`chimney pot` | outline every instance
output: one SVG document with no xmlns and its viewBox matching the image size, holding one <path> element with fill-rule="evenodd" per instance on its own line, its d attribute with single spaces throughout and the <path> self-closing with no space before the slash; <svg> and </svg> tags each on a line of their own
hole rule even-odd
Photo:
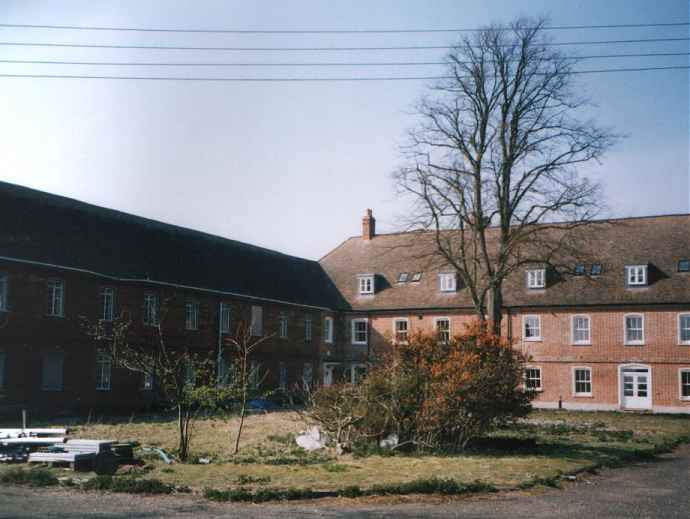
<svg viewBox="0 0 690 519">
<path fill-rule="evenodd" d="M 362 221 L 362 236 L 364 240 L 370 240 L 374 238 L 375 234 L 375 225 L 376 221 L 373 215 L 372 209 L 367 209 Z"/>
</svg>

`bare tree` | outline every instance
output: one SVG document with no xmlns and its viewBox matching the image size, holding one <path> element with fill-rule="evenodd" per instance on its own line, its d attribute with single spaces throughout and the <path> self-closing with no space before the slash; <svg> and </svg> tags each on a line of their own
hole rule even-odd
<svg viewBox="0 0 690 519">
<path fill-rule="evenodd" d="M 503 282 L 516 268 L 531 262 L 550 263 L 568 242 L 571 230 L 593 220 L 602 206 L 599 186 L 577 173 L 576 166 L 599 160 L 618 138 L 611 131 L 581 117 L 588 101 L 577 94 L 573 78 L 575 60 L 548 44 L 543 34 L 544 20 L 520 19 L 507 28 L 490 27 L 464 38 L 447 56 L 447 78 L 439 81 L 419 103 L 416 112 L 421 122 L 409 132 L 409 141 L 403 148 L 405 163 L 395 174 L 397 187 L 413 199 L 411 225 L 433 231 L 435 253 L 456 270 L 462 284 L 468 291 L 480 320 L 492 319 L 495 331 L 500 333 Z"/>
</svg>

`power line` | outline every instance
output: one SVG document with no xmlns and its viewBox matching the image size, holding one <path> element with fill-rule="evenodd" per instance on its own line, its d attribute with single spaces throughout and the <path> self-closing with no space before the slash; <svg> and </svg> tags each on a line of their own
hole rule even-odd
<svg viewBox="0 0 690 519">
<path fill-rule="evenodd" d="M 102 48 L 125 49 L 170 50 L 217 51 L 339 51 L 374 51 L 397 50 L 425 50 L 454 49 L 458 46 L 445 45 L 399 46 L 377 47 L 200 47 L 178 46 L 150 45 L 91 44 L 53 43 L 19 42 L 0 42 L 0 46 L 60 47 L 75 48 Z M 678 38 L 662 38 L 640 39 L 568 42 L 547 42 L 539 44 L 546 46 L 593 45 L 607 44 L 640 43 L 684 41 L 689 41 L 688 36 Z"/>
<path fill-rule="evenodd" d="M 291 77 L 279 78 L 242 78 L 220 77 L 202 77 L 142 76 L 114 76 L 92 75 L 63 75 L 41 74 L 0 74 L 0 78 L 62 79 L 95 79 L 128 80 L 180 81 L 232 82 L 327 82 L 372 81 L 434 80 L 457 79 L 453 76 L 402 76 L 356 77 L 342 77 L 326 78 L 322 77 L 308 78 Z M 666 66 L 662 67 L 604 69 L 584 70 L 570 72 L 574 74 L 610 73 L 690 69 L 690 66 Z"/>
<path fill-rule="evenodd" d="M 251 67 L 315 67 L 344 66 L 415 66 L 444 65 L 448 62 L 440 61 L 415 61 L 393 62 L 285 62 L 238 62 L 138 62 L 82 61 L 46 60 L 26 60 L 0 59 L 0 63 L 7 64 L 36 64 L 59 65 L 83 65 L 106 66 L 169 66 L 180 67 L 184 66 Z M 570 56 L 565 58 L 574 60 L 597 59 L 651 57 L 689 56 L 690 52 L 673 52 L 669 53 L 610 54 L 602 55 Z M 470 62 L 459 62 L 465 64 Z"/>
<path fill-rule="evenodd" d="M 337 29 L 299 30 L 231 29 L 170 28 L 124 27 L 92 26 L 33 24 L 18 24 L 2 23 L 0 27 L 5 28 L 46 29 L 83 30 L 92 31 L 115 31 L 138 32 L 183 33 L 247 34 L 386 34 L 409 33 L 447 33 L 476 32 L 484 30 L 480 28 L 406 29 L 349 29 L 341 30 Z M 540 29 L 547 30 L 572 30 L 595 29 L 638 28 L 690 26 L 690 22 L 671 22 L 665 23 L 614 24 L 594 25 L 579 25 L 545 26 Z"/>
</svg>

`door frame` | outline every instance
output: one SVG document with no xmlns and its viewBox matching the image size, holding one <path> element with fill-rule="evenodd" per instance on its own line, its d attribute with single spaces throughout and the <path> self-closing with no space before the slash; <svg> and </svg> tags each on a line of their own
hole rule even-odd
<svg viewBox="0 0 690 519">
<path fill-rule="evenodd" d="M 650 405 L 646 408 L 634 409 L 629 409 L 633 411 L 638 410 L 640 411 L 653 409 L 653 383 L 652 366 L 647 364 L 637 363 L 618 364 L 618 384 L 617 388 L 618 398 L 618 407 L 623 410 L 626 409 L 623 405 L 623 370 L 631 368 L 636 369 L 648 369 L 648 392 Z"/>
</svg>

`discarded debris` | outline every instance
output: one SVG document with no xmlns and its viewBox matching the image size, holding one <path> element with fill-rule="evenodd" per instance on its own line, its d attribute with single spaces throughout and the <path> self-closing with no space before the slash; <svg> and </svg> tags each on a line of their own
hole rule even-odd
<svg viewBox="0 0 690 519">
<path fill-rule="evenodd" d="M 296 436 L 295 441 L 297 445 L 307 451 L 313 451 L 322 449 L 326 446 L 327 440 L 326 436 L 322 434 L 318 427 L 314 426 Z"/>
</svg>

